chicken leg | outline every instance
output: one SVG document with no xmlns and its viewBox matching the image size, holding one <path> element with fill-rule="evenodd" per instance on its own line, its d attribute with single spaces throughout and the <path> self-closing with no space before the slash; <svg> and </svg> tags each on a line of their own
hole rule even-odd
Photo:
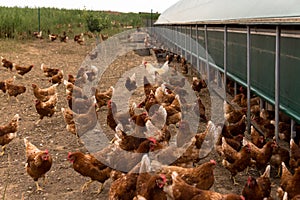
<svg viewBox="0 0 300 200">
<path fill-rule="evenodd" d="M 100 185 L 97 191 L 97 194 L 100 194 L 102 192 L 103 188 L 103 184 L 101 182 Z"/>
<path fill-rule="evenodd" d="M 3 156 L 5 152 L 6 145 L 3 145 L 1 149 L 2 149 L 2 153 L 1 151 L 0 156 Z"/>
<path fill-rule="evenodd" d="M 88 181 L 82 186 L 81 191 L 82 192 L 87 189 L 88 189 L 89 185 L 93 182 L 94 182 L 94 180 L 90 180 Z"/>
<path fill-rule="evenodd" d="M 236 182 L 235 177 L 231 175 L 231 179 L 232 179 L 234 185 L 238 185 L 240 184 Z"/>
<path fill-rule="evenodd" d="M 39 186 L 38 181 L 35 181 L 36 187 L 37 188 L 36 191 L 43 191 L 43 189 Z"/>
</svg>

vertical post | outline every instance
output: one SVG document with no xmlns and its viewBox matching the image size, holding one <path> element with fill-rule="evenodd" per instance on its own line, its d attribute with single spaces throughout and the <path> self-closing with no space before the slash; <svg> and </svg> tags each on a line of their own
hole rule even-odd
<svg viewBox="0 0 300 200">
<path fill-rule="evenodd" d="M 209 89 L 210 87 L 210 73 L 209 60 L 208 45 L 208 38 L 207 29 L 207 25 L 204 26 L 205 39 L 205 43 L 206 59 L 207 75 L 207 85 Z"/>
<path fill-rule="evenodd" d="M 224 91 L 225 89 L 224 94 L 224 100 L 227 100 L 226 92 L 227 84 L 227 27 L 225 24 L 224 29 L 224 56 L 223 60 L 224 58 L 224 64 L 223 62 L 224 68 Z"/>
<path fill-rule="evenodd" d="M 278 134 L 279 130 L 278 131 L 279 115 L 279 109 L 280 103 L 279 105 L 280 99 L 280 43 L 281 31 L 279 26 L 276 26 L 276 37 L 275 62 L 275 134 L 276 142 L 279 142 Z"/>
<path fill-rule="evenodd" d="M 200 75 L 200 70 L 199 55 L 199 45 L 198 30 L 198 24 L 196 24 L 196 31 L 195 29 L 196 33 L 196 52 L 197 58 L 196 56 L 197 61 L 196 59 L 197 63 L 197 71 Z"/>
<path fill-rule="evenodd" d="M 184 56 L 187 61 L 187 26 L 185 26 L 184 42 Z"/>
<path fill-rule="evenodd" d="M 40 32 L 40 7 L 38 7 L 38 32 Z"/>
<path fill-rule="evenodd" d="M 292 118 L 291 123 L 291 138 L 294 138 L 296 136 L 295 133 L 295 122 Z"/>
<path fill-rule="evenodd" d="M 153 10 L 151 8 L 150 19 L 150 27 L 152 27 L 152 22 L 153 24 L 152 19 L 153 15 L 152 14 Z"/>
<path fill-rule="evenodd" d="M 250 108 L 250 98 L 251 78 L 251 31 L 249 26 L 247 26 L 247 130 L 249 134 L 250 132 L 251 125 Z"/>
<path fill-rule="evenodd" d="M 190 62 L 193 67 L 193 59 L 192 48 L 193 50 L 192 45 L 192 25 L 190 25 Z M 189 71 L 188 69 L 188 74 L 191 75 L 192 73 L 191 74 L 192 67 Z"/>
</svg>

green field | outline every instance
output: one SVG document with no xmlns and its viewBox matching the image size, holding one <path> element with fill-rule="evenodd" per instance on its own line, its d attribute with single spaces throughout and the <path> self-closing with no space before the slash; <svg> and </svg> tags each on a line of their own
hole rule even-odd
<svg viewBox="0 0 300 200">
<path fill-rule="evenodd" d="M 61 34 L 65 31 L 69 36 L 83 32 L 88 32 L 88 31 L 111 35 L 115 34 L 122 31 L 127 28 L 147 26 L 148 25 L 144 22 L 152 17 L 153 21 L 158 18 L 158 14 L 142 13 L 124 13 L 100 11 L 80 10 L 72 10 L 52 8 L 34 8 L 4 7 L 0 7 L 0 38 L 28 39 L 32 37 L 33 33 L 40 29 L 45 36 L 49 33 Z"/>
</svg>

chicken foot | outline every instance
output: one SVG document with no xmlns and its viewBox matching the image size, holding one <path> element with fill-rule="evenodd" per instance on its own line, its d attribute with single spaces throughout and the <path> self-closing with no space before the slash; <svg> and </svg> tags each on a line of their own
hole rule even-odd
<svg viewBox="0 0 300 200">
<path fill-rule="evenodd" d="M 90 180 L 88 181 L 82 186 L 81 191 L 82 192 L 87 189 L 88 189 L 89 185 L 93 182 L 94 182 L 94 180 Z"/>
<path fill-rule="evenodd" d="M 36 187 L 37 188 L 36 191 L 43 191 L 43 189 L 39 186 L 38 181 L 35 181 Z"/>
<path fill-rule="evenodd" d="M 103 184 L 101 182 L 100 185 L 96 193 L 96 194 L 100 194 L 102 192 L 103 188 Z"/>
<path fill-rule="evenodd" d="M 3 156 L 5 152 L 6 145 L 3 145 L 1 149 L 2 149 L 2 153 L 1 151 L 0 156 Z"/>
<path fill-rule="evenodd" d="M 230 177 L 232 180 L 234 185 L 238 185 L 240 184 L 236 182 L 235 177 L 231 175 L 231 177 Z"/>
</svg>

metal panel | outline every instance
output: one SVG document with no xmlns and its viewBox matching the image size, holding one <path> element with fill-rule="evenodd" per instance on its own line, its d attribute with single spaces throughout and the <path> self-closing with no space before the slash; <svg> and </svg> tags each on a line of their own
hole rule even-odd
<svg viewBox="0 0 300 200">
<path fill-rule="evenodd" d="M 290 112 L 290 114 L 298 117 L 298 122 L 300 122 L 300 77 L 299 79 L 300 71 L 300 39 L 295 38 L 291 38 L 281 37 L 281 52 L 280 63 L 281 67 L 280 78 L 281 76 L 280 85 L 280 97 L 281 103 L 286 111 Z"/>
<path fill-rule="evenodd" d="M 228 32 L 228 39 L 227 43 L 228 47 L 227 52 L 228 56 L 227 65 L 228 63 L 227 69 L 229 73 L 238 78 L 244 80 L 244 84 L 247 77 L 246 74 L 246 46 L 247 42 L 245 33 L 242 33 Z"/>
<path fill-rule="evenodd" d="M 251 52 L 253 56 L 251 62 L 252 62 L 251 75 L 251 84 L 255 91 L 259 91 L 263 93 L 270 98 L 274 100 L 275 88 L 275 84 L 274 86 L 275 78 L 274 80 L 275 74 L 274 68 L 275 64 L 275 36 L 259 35 L 252 35 L 252 47 Z"/>
<path fill-rule="evenodd" d="M 224 33 L 219 31 L 208 31 L 208 50 L 210 55 L 214 61 L 216 65 L 221 66 L 219 67 L 223 68 L 224 54 Z"/>
</svg>

